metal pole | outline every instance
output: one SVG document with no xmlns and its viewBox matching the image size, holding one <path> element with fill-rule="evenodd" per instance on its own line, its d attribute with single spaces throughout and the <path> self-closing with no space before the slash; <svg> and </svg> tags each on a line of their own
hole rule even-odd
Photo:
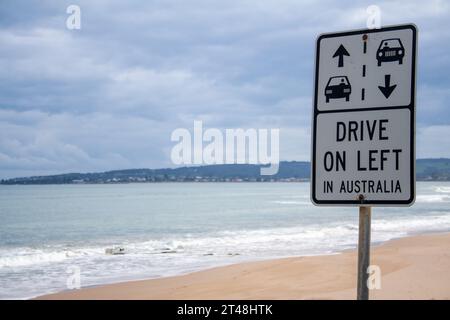
<svg viewBox="0 0 450 320">
<path fill-rule="evenodd" d="M 368 275 L 367 271 L 370 264 L 370 247 L 371 225 L 371 207 L 367 206 L 359 206 L 359 230 L 358 253 L 358 265 L 357 288 L 357 300 L 369 300 L 369 290 L 367 285 Z"/>
</svg>

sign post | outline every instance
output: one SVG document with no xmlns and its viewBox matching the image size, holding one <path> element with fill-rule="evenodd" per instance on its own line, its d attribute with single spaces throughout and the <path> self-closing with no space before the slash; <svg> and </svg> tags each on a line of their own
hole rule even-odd
<svg viewBox="0 0 450 320">
<path fill-rule="evenodd" d="M 415 199 L 415 87 L 417 38 L 417 31 L 414 25 L 409 24 L 376 29 L 369 29 L 323 34 L 318 37 L 316 45 L 316 55 L 312 133 L 312 165 L 311 200 L 316 205 L 360 206 L 358 258 L 358 278 L 357 295 L 358 299 L 368 299 L 367 269 L 370 264 L 370 223 L 372 206 L 408 206 L 413 204 Z"/>
<path fill-rule="evenodd" d="M 371 225 L 371 207 L 360 206 L 359 209 L 359 228 L 358 251 L 358 265 L 357 288 L 357 300 L 369 300 L 369 293 L 367 283 L 368 279 L 368 275 L 367 270 L 370 264 L 370 247 Z"/>
</svg>

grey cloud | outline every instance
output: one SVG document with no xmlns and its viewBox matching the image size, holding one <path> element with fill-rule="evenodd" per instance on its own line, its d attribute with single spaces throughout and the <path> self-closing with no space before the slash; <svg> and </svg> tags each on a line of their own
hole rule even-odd
<svg viewBox="0 0 450 320">
<path fill-rule="evenodd" d="M 206 127 L 281 128 L 281 159 L 307 159 L 309 155 L 309 136 L 314 48 L 315 37 L 322 32 L 365 27 L 367 1 L 356 4 L 352 1 L 303 1 L 293 0 L 211 1 L 203 0 L 181 1 L 87 1 L 77 1 L 82 11 L 82 30 L 70 31 L 65 28 L 66 7 L 74 1 L 10 1 L 0 6 L 0 69 L 0 131 L 0 175 L 7 176 L 35 173 L 98 170 L 131 167 L 170 166 L 170 132 L 179 127 L 191 128 L 194 120 L 203 120 Z M 449 34 L 441 31 L 450 28 L 449 6 L 445 1 L 379 1 L 383 25 L 415 21 L 420 31 L 419 61 L 418 122 L 430 140 L 433 132 L 425 129 L 450 124 L 450 115 L 446 110 L 449 82 L 447 71 L 450 67 Z M 427 148 L 422 155 L 437 153 Z M 418 146 L 429 141 L 421 139 Z"/>
</svg>

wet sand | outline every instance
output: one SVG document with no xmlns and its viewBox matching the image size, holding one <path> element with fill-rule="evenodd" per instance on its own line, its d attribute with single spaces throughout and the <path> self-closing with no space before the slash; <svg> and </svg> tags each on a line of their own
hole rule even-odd
<svg viewBox="0 0 450 320">
<path fill-rule="evenodd" d="M 353 250 L 334 255 L 290 258 L 244 263 L 210 269 L 185 275 L 141 281 L 133 281 L 69 291 L 43 296 L 37 299 L 354 299 L 356 295 L 356 280 L 357 252 Z M 450 234 L 430 234 L 393 240 L 371 249 L 371 265 L 379 265 L 381 272 L 381 288 L 370 291 L 370 299 L 450 299 Z"/>
</svg>

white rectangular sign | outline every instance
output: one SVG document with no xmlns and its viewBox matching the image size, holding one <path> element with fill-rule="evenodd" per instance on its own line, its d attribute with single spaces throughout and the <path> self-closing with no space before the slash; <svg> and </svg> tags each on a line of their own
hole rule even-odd
<svg viewBox="0 0 450 320">
<path fill-rule="evenodd" d="M 312 134 L 312 175 L 311 198 L 315 205 L 411 205 L 415 198 L 415 75 L 417 32 L 415 26 L 409 24 L 378 29 L 362 30 L 321 35 L 317 40 L 315 86 Z"/>
</svg>

